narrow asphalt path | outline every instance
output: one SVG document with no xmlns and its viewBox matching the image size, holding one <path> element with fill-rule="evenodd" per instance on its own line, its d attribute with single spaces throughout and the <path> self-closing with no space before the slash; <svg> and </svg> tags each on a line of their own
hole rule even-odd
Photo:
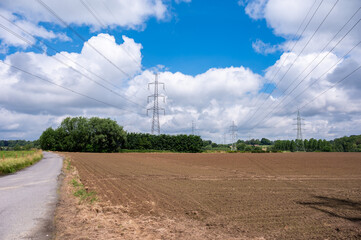
<svg viewBox="0 0 361 240">
<path fill-rule="evenodd" d="M 44 158 L 34 165 L 11 175 L 0 177 L 0 240 L 17 239 L 51 239 L 52 237 L 54 211 L 56 206 L 57 200 L 58 177 L 61 172 L 62 164 L 62 158 L 54 153 L 43 152 Z"/>
</svg>

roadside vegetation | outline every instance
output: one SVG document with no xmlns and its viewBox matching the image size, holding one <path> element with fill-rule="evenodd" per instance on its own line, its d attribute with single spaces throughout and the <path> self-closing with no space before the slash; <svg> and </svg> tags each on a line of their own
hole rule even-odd
<svg viewBox="0 0 361 240">
<path fill-rule="evenodd" d="M 66 158 L 65 163 L 64 161 L 66 171 L 72 176 L 70 183 L 73 189 L 73 194 L 74 196 L 79 198 L 81 203 L 82 202 L 88 202 L 92 203 L 96 201 L 97 201 L 96 192 L 92 191 L 88 191 L 88 189 L 81 183 L 80 178 L 76 170 L 71 164 L 70 158 Z M 74 171 L 72 172 L 70 173 L 70 171 Z"/>
<path fill-rule="evenodd" d="M 0 175 L 11 173 L 13 173 L 24 168 L 32 165 L 42 159 L 43 155 L 41 150 L 33 150 L 29 151 L 0 151 Z"/>
</svg>

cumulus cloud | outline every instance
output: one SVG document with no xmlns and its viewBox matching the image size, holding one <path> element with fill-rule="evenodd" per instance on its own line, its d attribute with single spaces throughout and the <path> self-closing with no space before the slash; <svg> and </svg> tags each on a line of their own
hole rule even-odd
<svg viewBox="0 0 361 240">
<path fill-rule="evenodd" d="M 11 13 L 1 9 L 0 12 L 0 31 L 1 47 L 3 51 L 9 46 L 14 46 L 19 47 L 24 49 L 30 45 L 35 43 L 36 41 L 33 36 L 34 36 L 46 39 L 58 39 L 62 41 L 68 41 L 72 40 L 63 33 L 55 33 L 33 23 L 25 20 L 17 16 L 11 14 Z M 24 29 L 32 34 L 32 36 L 30 36 L 19 29 Z M 15 27 L 12 23 L 16 24 L 19 27 Z M 20 39 L 19 36 L 25 40 Z M 17 36 L 13 35 L 16 34 Z"/>
<path fill-rule="evenodd" d="M 258 39 L 254 42 L 252 42 L 252 47 L 255 51 L 256 52 L 261 54 L 266 55 L 274 53 L 279 50 L 280 47 L 276 45 L 272 45 L 269 43 L 264 43 L 262 40 Z"/>
<path fill-rule="evenodd" d="M 22 136 L 27 138 L 36 139 L 44 129 L 50 126 L 55 126 L 64 118 L 68 116 L 101 116 L 114 118 L 129 131 L 136 131 L 149 132 L 150 124 L 150 117 L 146 115 L 146 108 L 152 106 L 151 102 L 147 104 L 147 96 L 152 94 L 152 89 L 147 90 L 147 84 L 155 79 L 152 71 L 147 70 L 141 71 L 141 53 L 142 45 L 123 35 L 123 44 L 117 44 L 113 36 L 106 34 L 98 34 L 87 41 L 80 53 L 63 52 L 52 56 L 30 52 L 18 52 L 7 56 L 3 61 L 80 93 L 114 105 L 119 108 L 111 107 L 65 90 L 3 64 L 0 64 L 0 76 L 2 87 L 0 91 L 0 106 L 3 112 L 3 116 L 11 120 L 11 124 L 4 124 L 8 127 L 0 130 L 3 138 L 13 138 Z M 166 103 L 159 103 L 166 109 L 166 115 L 161 120 L 163 132 L 175 134 L 189 132 L 187 124 L 195 120 L 200 127 L 198 132 L 206 137 L 213 137 L 233 120 L 241 121 L 249 111 L 248 103 L 251 98 L 256 96 L 262 84 L 262 77 L 243 67 L 231 67 L 227 68 L 213 68 L 201 74 L 194 76 L 184 74 L 179 72 L 173 73 L 163 68 L 156 68 L 159 72 L 159 81 L 165 83 L 165 89 Z M 125 72 L 126 76 L 113 66 L 91 48 L 89 44 L 95 47 Z M 92 79 L 117 92 L 115 94 L 101 87 L 92 81 Z M 78 66 L 74 62 L 92 70 L 91 74 Z M 42 118 L 32 128 L 30 122 Z M 22 118 L 28 118 L 29 124 L 22 120 Z M 113 84 L 119 87 L 114 89 Z M 66 63 L 65 65 L 55 59 Z M 100 75 L 103 79 L 96 78 Z M 70 66 L 78 71 L 72 70 Z"/>
<path fill-rule="evenodd" d="M 265 7 L 267 3 L 267 0 L 239 0 L 238 3 L 241 6 L 245 6 L 245 11 L 247 15 L 248 15 L 253 19 L 257 20 L 263 18 L 264 12 Z"/>
<path fill-rule="evenodd" d="M 176 0 L 174 1 L 178 4 L 183 2 L 188 3 L 189 3 L 193 0 Z"/>
<path fill-rule="evenodd" d="M 68 24 L 74 24 L 79 26 L 84 25 L 90 25 L 96 28 L 101 28 L 104 26 L 119 26 L 131 28 L 135 28 L 140 25 L 144 24 L 147 19 L 151 17 L 161 20 L 166 17 L 167 8 L 161 0 L 125 0 L 99 1 L 93 0 L 73 1 L 69 0 L 61 1 L 40 0 L 52 9 Z M 49 22 L 57 24 L 61 23 L 45 9 L 42 5 L 37 2 L 22 0 L 6 0 L 1 2 L 1 8 L 12 13 L 19 14 L 28 21 L 35 23 L 44 22 Z M 97 16 L 98 20 L 91 14 L 91 11 Z"/>
<path fill-rule="evenodd" d="M 114 36 L 106 34 L 99 34 L 89 39 L 79 53 L 65 52 L 51 56 L 29 52 L 19 52 L 6 56 L 3 62 L 14 65 L 75 91 L 116 106 L 105 105 L 70 92 L 0 63 L 0 120 L 5 124 L 0 127 L 1 138 L 19 138 L 36 139 L 47 126 L 55 127 L 67 116 L 92 116 L 109 117 L 116 120 L 129 131 L 150 132 L 151 117 L 146 115 L 146 109 L 151 107 L 153 103 L 147 103 L 147 97 L 152 94 L 152 89 L 147 90 L 147 84 L 154 80 L 153 71 L 159 72 L 159 81 L 165 83 L 165 91 L 159 90 L 166 98 L 165 103 L 160 102 L 161 107 L 165 107 L 166 115 L 160 117 L 162 132 L 174 134 L 181 133 L 190 133 L 192 121 L 196 121 L 198 132 L 202 137 L 220 142 L 233 120 L 238 126 L 239 132 L 238 137 L 244 139 L 249 137 L 288 138 L 296 138 L 293 126 L 297 109 L 317 97 L 312 103 L 301 109 L 301 114 L 306 120 L 306 130 L 304 137 L 329 138 L 358 133 L 361 119 L 360 96 L 360 71 L 356 72 L 343 82 L 325 93 L 320 95 L 361 64 L 361 50 L 359 46 L 354 48 L 352 52 L 346 54 L 361 38 L 361 30 L 359 25 L 333 49 L 342 37 L 360 17 L 361 10 L 336 37 L 331 41 L 335 34 L 358 8 L 356 0 L 340 1 L 306 48 L 303 48 L 333 4 L 333 1 L 325 1 L 298 42 L 295 33 L 314 1 L 255 0 L 238 2 L 252 19 L 264 19 L 276 35 L 286 38 L 285 44 L 273 46 L 258 39 L 253 44 L 254 50 L 262 54 L 268 54 L 278 51 L 284 51 L 279 60 L 265 70 L 263 76 L 255 73 L 251 69 L 240 66 L 221 68 L 213 68 L 201 74 L 194 76 L 167 70 L 167 66 L 159 66 L 146 70 L 142 70 L 142 45 L 123 35 L 121 45 L 116 42 Z M 116 21 L 101 1 L 84 0 L 91 8 L 95 9 L 100 21 L 110 27 L 120 26 L 137 29 L 143 25 L 146 19 L 154 17 L 162 21 L 166 16 L 166 8 L 162 1 L 139 0 L 129 3 L 117 1 L 109 1 L 109 10 L 123 8 L 128 11 Z M 40 28 L 39 22 L 59 23 L 48 12 L 25 1 L 5 1 L 7 7 L 1 10 L 8 12 L 8 17 L 20 24 L 28 24 L 27 29 L 31 28 L 35 35 L 44 38 L 60 38 L 59 33 Z M 50 6 L 59 11 L 59 16 L 68 11 L 65 21 L 69 24 L 92 26 L 94 29 L 103 27 L 84 7 L 80 2 L 73 3 L 74 9 L 64 9 L 70 5 L 46 1 Z M 270 96 L 263 91 L 265 84 L 275 87 Z M 92 80 L 96 81 L 115 92 L 104 89 Z M 8 45 L 15 44 L 15 39 L 6 40 Z M 98 54 L 92 46 L 96 47 L 107 59 Z M 92 71 L 88 73 L 75 62 Z M 259 107 L 258 113 L 251 120 L 250 118 Z M 27 47 L 19 42 L 18 46 Z M 267 116 L 275 108 L 274 112 Z M 118 67 L 113 66 L 110 61 Z M 329 45 L 324 47 L 330 41 Z"/>
<path fill-rule="evenodd" d="M 55 39 L 63 41 L 70 41 L 70 38 L 63 33 L 56 33 L 42 26 L 43 23 L 49 23 L 53 26 L 58 26 L 65 27 L 62 22 L 50 13 L 45 7 L 40 4 L 42 2 L 51 9 L 68 25 L 85 26 L 90 26 L 92 31 L 109 28 L 123 27 L 129 29 L 140 29 L 144 28 L 146 20 L 153 17 L 159 20 L 164 20 L 168 15 L 166 5 L 160 0 L 121 0 L 101 1 L 91 0 L 73 1 L 69 0 L 63 1 L 55 1 L 43 0 L 39 1 L 13 0 L 5 0 L 0 2 L 0 24 L 10 29 L 28 40 L 30 44 L 19 39 L 11 34 L 3 28 L 0 28 L 1 49 L 3 53 L 10 46 L 25 48 L 34 43 L 35 40 L 19 30 L 6 20 L 8 20 L 29 32 L 33 35 L 46 39 Z"/>
<path fill-rule="evenodd" d="M 304 106 L 301 110 L 301 114 L 305 116 L 308 126 L 305 136 L 310 137 L 331 138 L 352 132 L 351 130 L 359 131 L 352 126 L 360 117 L 361 109 L 359 105 L 359 79 L 361 75 L 359 70 L 340 84 L 330 89 L 336 83 L 358 67 L 361 62 L 360 55 L 361 48 L 358 44 L 361 34 L 361 26 L 357 23 L 361 13 L 359 1 L 354 0 L 348 1 L 339 1 L 324 22 L 322 22 L 334 5 L 335 1 L 323 1 L 316 13 L 316 8 L 322 2 L 313 0 L 301 1 L 292 0 L 288 1 L 277 0 L 257 1 L 242 1 L 246 13 L 254 20 L 264 19 L 276 35 L 283 37 L 287 41 L 278 47 L 285 51 L 274 65 L 266 69 L 264 76 L 266 82 L 271 84 L 274 89 L 271 95 L 261 93 L 259 102 L 262 106 L 254 106 L 253 111 L 260 109 L 252 121 L 262 123 L 252 130 L 261 135 L 277 131 L 282 126 L 288 126 L 291 130 L 281 130 L 277 135 L 287 137 L 292 133 L 292 119 L 296 114 L 297 108 Z M 275 50 L 275 47 L 258 40 L 251 45 L 256 52 L 265 54 Z M 312 20 L 308 23 L 314 13 Z"/>
<path fill-rule="evenodd" d="M 166 108 L 166 116 L 161 119 L 161 123 L 166 127 L 163 129 L 169 133 L 176 133 L 189 132 L 192 120 L 196 121 L 199 126 L 199 130 L 202 135 L 210 137 L 212 136 L 211 132 L 214 131 L 214 135 L 218 134 L 228 127 L 232 120 L 239 121 L 245 118 L 249 110 L 248 101 L 258 93 L 262 79 L 259 75 L 254 73 L 249 69 L 242 67 L 229 67 L 231 68 L 211 69 L 204 73 L 194 76 L 186 75 L 179 72 L 174 73 L 167 71 L 159 73 L 159 81 L 165 83 L 166 90 L 164 93 L 167 97 L 166 103 L 160 103 Z M 145 86 L 151 77 L 151 73 L 146 71 L 141 75 L 137 76 L 134 80 L 130 81 L 127 95 L 132 96 Z M 148 93 L 143 91 L 139 93 L 145 100 Z M 150 128 L 147 124 L 146 129 Z"/>
<path fill-rule="evenodd" d="M 141 44 L 135 43 L 134 40 L 123 36 L 123 44 L 116 44 L 114 37 L 106 34 L 100 34 L 91 38 L 88 42 L 97 49 L 118 67 L 128 74 L 126 75 L 117 69 L 86 44 L 80 53 L 72 53 L 64 52 L 51 56 L 29 52 L 18 52 L 7 56 L 3 62 L 20 68 L 33 74 L 49 80 L 57 84 L 86 95 L 114 105 L 127 111 L 136 112 L 138 109 L 132 109 L 136 103 L 126 102 L 124 98 L 119 97 L 123 92 L 122 85 L 126 86 L 128 79 L 141 71 Z M 35 77 L 22 72 L 3 64 L 0 64 L 0 76 L 2 88 L 0 90 L 0 104 L 6 111 L 7 116 L 13 113 L 22 114 L 60 116 L 69 114 L 71 115 L 84 114 L 84 110 L 101 114 L 106 115 L 106 112 L 113 112 L 118 114 L 123 111 L 112 108 L 70 92 Z M 79 66 L 92 70 L 90 72 L 85 70 Z M 131 61 L 128 54 L 132 55 L 133 59 Z M 110 88 L 113 92 L 106 90 Z"/>
</svg>

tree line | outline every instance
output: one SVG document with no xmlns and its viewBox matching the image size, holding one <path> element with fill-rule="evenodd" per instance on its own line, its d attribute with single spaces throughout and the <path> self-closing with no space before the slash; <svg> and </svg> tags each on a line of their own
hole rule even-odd
<svg viewBox="0 0 361 240">
<path fill-rule="evenodd" d="M 333 140 L 329 141 L 320 139 L 316 139 L 312 138 L 308 140 L 307 139 L 303 140 L 276 140 L 272 148 L 273 150 L 288 151 L 294 152 L 295 151 L 302 151 L 313 152 L 317 151 L 322 152 L 361 152 L 361 135 L 352 135 L 348 137 L 337 138 Z"/>
<path fill-rule="evenodd" d="M 314 138 L 302 140 L 278 140 L 272 141 L 266 138 L 259 139 L 241 140 L 236 141 L 236 147 L 238 151 L 247 152 L 255 152 L 264 151 L 268 152 L 273 151 L 273 152 L 282 151 L 289 151 L 293 152 L 297 151 L 316 152 L 361 152 L 361 135 L 354 135 L 347 137 L 347 136 L 328 141 L 323 139 L 314 139 Z M 203 140 L 203 151 L 216 150 L 229 151 L 232 144 L 218 144 L 214 143 L 210 140 Z"/>
<path fill-rule="evenodd" d="M 39 148 L 40 146 L 38 140 L 33 141 L 19 140 L 0 140 L 0 150 L 13 150 L 17 151 L 24 150 L 29 150 L 33 148 Z"/>
<path fill-rule="evenodd" d="M 128 133 L 114 120 L 95 117 L 91 118 L 77 117 L 72 118 L 68 117 L 62 121 L 59 127 L 55 129 L 51 128 L 46 129 L 37 141 L 13 140 L 0 140 L 0 150 L 24 150 L 36 147 L 40 147 L 44 150 L 80 152 L 116 152 L 129 150 L 134 151 L 142 150 L 146 151 L 153 150 L 181 152 L 198 152 L 211 150 L 224 151 L 230 151 L 231 144 L 219 144 L 215 143 L 210 140 L 202 140 L 200 136 L 190 135 L 154 135 L 143 133 Z M 280 151 L 303 151 L 312 152 L 316 151 L 327 152 L 361 152 L 361 135 L 351 135 L 353 136 L 339 138 L 329 141 L 320 139 L 290 140 L 278 140 L 272 141 L 266 138 L 245 140 L 238 140 L 236 143 L 237 150 L 246 152 L 271 151 L 275 152 Z"/>
<path fill-rule="evenodd" d="M 201 152 L 202 148 L 202 140 L 199 136 L 191 135 L 167 135 L 163 134 L 159 135 L 154 135 L 142 133 L 128 133 L 126 143 L 124 148 L 131 150 L 160 150 L 180 152 Z"/>
<path fill-rule="evenodd" d="M 155 135 L 139 133 L 127 133 L 122 126 L 118 125 L 116 121 L 109 119 L 104 119 L 96 117 L 91 118 L 77 117 L 72 118 L 68 117 L 62 121 L 59 127 L 55 129 L 51 128 L 46 129 L 39 138 L 40 145 L 43 150 L 81 152 L 118 152 L 126 149 L 131 150 L 163 150 L 179 152 L 201 152 L 202 142 L 200 136 L 188 135 L 178 135 L 174 136 L 168 135 Z"/>
</svg>

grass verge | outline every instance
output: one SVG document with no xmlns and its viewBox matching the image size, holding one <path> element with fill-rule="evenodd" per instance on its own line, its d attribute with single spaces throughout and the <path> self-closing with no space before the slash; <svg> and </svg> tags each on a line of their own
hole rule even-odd
<svg viewBox="0 0 361 240">
<path fill-rule="evenodd" d="M 88 189 L 81 183 L 78 175 L 76 173 L 75 175 L 70 182 L 74 190 L 73 195 L 79 198 L 82 203 L 84 201 L 92 203 L 96 201 L 97 201 L 96 192 L 92 191 L 88 191 Z M 66 159 L 65 162 L 67 171 L 71 171 L 75 169 L 71 166 L 71 161 L 68 159 Z"/>
<path fill-rule="evenodd" d="M 28 151 L 20 153 L 19 152 L 15 152 L 10 155 L 7 155 L 7 157 L 3 157 L 0 161 L 0 175 L 2 175 L 16 172 L 24 168 L 32 165 L 37 162 L 43 158 L 43 155 L 41 150 L 37 150 L 39 151 Z"/>
</svg>

